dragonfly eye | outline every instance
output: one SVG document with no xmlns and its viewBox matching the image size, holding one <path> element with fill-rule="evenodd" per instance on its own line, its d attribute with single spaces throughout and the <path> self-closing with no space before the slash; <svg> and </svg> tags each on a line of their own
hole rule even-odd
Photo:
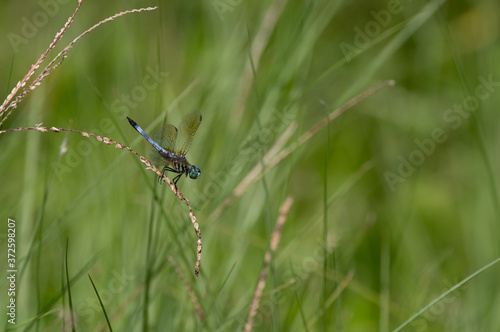
<svg viewBox="0 0 500 332">
<path fill-rule="evenodd" d="M 200 176 L 201 172 L 199 168 L 196 166 L 192 165 L 189 172 L 189 177 L 192 179 L 196 179 Z"/>
</svg>

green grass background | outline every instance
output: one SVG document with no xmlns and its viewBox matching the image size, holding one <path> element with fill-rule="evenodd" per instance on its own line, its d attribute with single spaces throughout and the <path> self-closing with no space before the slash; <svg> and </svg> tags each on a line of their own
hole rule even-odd
<svg viewBox="0 0 500 332">
<path fill-rule="evenodd" d="M 277 15 L 254 74 L 244 74 L 250 51 L 274 2 L 212 1 L 194 2 L 86 1 L 49 60 L 76 36 L 100 20 L 127 9 L 159 5 L 159 10 L 120 17 L 85 36 L 69 51 L 67 59 L 25 98 L 1 129 L 42 125 L 76 129 L 116 139 L 148 157 L 149 146 L 126 121 L 126 114 L 153 135 L 164 120 L 177 125 L 189 110 L 198 108 L 204 117 L 187 158 L 203 170 L 198 180 L 180 179 L 179 189 L 190 199 L 202 232 L 203 248 L 200 278 L 194 279 L 196 239 L 186 208 L 165 185 L 157 186 L 156 176 L 128 152 L 71 133 L 67 135 L 68 152 L 57 159 L 65 133 L 14 132 L 0 135 L 0 247 L 2 254 L 0 328 L 33 331 L 69 330 L 70 309 L 64 265 L 66 243 L 72 305 L 78 331 L 106 330 L 106 320 L 87 274 L 91 275 L 115 331 L 242 331 L 269 241 L 269 233 L 277 219 L 280 206 L 289 194 L 295 199 L 275 252 L 254 326 L 254 331 L 391 331 L 450 288 L 499 257 L 500 242 L 498 109 L 500 94 L 498 85 L 455 129 L 442 116 L 474 93 L 482 78 L 500 82 L 499 5 L 497 1 L 288 1 Z M 0 5 L 0 89 L 6 96 L 46 48 L 74 10 L 77 1 L 56 3 L 48 12 L 38 1 L 2 1 Z M 405 331 L 496 331 L 500 329 L 499 266 L 493 265 L 414 319 Z M 358 104 L 312 137 L 246 191 L 217 220 L 211 216 L 292 122 L 298 126 L 287 146 L 337 107 L 369 87 L 390 78 L 397 82 Z M 7 217 L 17 223 L 17 325 L 6 324 L 7 287 L 6 263 Z M 447 138 L 391 190 L 385 172 L 398 173 L 399 161 L 418 149 L 415 140 L 427 140 L 440 127 Z M 399 4 L 401 10 L 389 15 L 390 21 L 372 34 L 348 62 L 340 44 L 355 45 L 358 32 L 378 25 L 373 14 Z M 41 12 L 52 14 L 27 41 L 14 48 L 8 36 L 22 36 L 23 25 Z M 196 315 L 187 291 L 167 257 L 172 255 L 199 300 L 206 319 L 203 325 Z M 141 90 L 151 69 L 166 73 L 155 87 Z M 126 104 L 122 97 L 146 90 Z M 248 98 L 241 91 L 248 84 Z"/>
</svg>

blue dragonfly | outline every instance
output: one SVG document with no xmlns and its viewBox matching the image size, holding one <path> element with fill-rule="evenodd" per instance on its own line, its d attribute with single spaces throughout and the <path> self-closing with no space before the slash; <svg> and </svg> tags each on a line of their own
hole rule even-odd
<svg viewBox="0 0 500 332">
<path fill-rule="evenodd" d="M 201 123 L 202 117 L 198 111 L 194 110 L 185 115 L 178 128 L 168 123 L 158 131 L 154 137 L 154 140 L 150 138 L 140 126 L 134 121 L 128 117 L 127 118 L 132 127 L 140 133 L 154 148 L 150 152 L 150 160 L 154 165 L 164 166 L 162 173 L 169 171 L 178 174 L 173 180 L 175 186 L 182 175 L 188 176 L 192 179 L 197 179 L 201 173 L 200 169 L 196 166 L 189 163 L 185 156 L 191 145 L 194 136 Z"/>
</svg>

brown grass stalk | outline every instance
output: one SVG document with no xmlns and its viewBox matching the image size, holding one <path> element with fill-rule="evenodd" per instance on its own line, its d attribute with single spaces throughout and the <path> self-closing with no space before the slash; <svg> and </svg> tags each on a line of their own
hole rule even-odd
<svg viewBox="0 0 500 332">
<path fill-rule="evenodd" d="M 11 92 L 0 107 L 0 119 L 6 111 L 10 108 L 15 108 L 22 98 L 18 96 L 14 102 L 12 102 L 7 108 L 6 106 L 12 99 L 16 95 L 20 88 L 25 86 L 26 83 L 31 77 L 45 59 L 50 51 L 54 48 L 57 43 L 73 21 L 82 4 L 83 0 L 79 0 L 77 7 L 74 13 L 69 18 L 62 29 L 56 35 L 54 39 L 47 49 L 40 57 L 35 64 L 31 66 L 28 72 L 22 80 L 18 82 Z M 31 87 L 23 90 L 26 94 L 30 91 Z M 0 123 L 1 126 L 7 117 L 8 119 L 8 114 Z"/>
<path fill-rule="evenodd" d="M 245 177 L 236 187 L 227 199 L 212 213 L 211 218 L 217 220 L 227 208 L 233 204 L 235 200 L 242 196 L 248 188 L 261 178 L 263 171 L 272 169 L 277 166 L 280 162 L 313 136 L 329 123 L 363 100 L 387 86 L 392 86 L 396 83 L 392 80 L 388 80 L 380 83 L 366 90 L 353 98 L 332 112 L 326 117 L 318 122 L 311 128 L 303 134 L 294 142 L 284 149 L 278 154 L 279 150 L 284 146 L 293 132 L 296 128 L 296 123 L 293 123 L 282 135 L 271 149 L 266 154 Z"/>
<path fill-rule="evenodd" d="M 292 122 L 292 123 L 264 156 L 261 163 L 260 161 L 245 177 L 237 186 L 233 191 L 231 195 L 213 212 L 209 219 L 217 220 L 224 211 L 233 203 L 235 199 L 239 198 L 244 193 L 246 189 L 258 179 L 260 174 L 262 170 L 262 164 L 266 164 L 270 161 L 272 157 L 278 153 L 287 142 L 296 130 L 298 126 L 296 122 Z"/>
<path fill-rule="evenodd" d="M 23 79 L 19 81 L 0 107 L 0 118 L 4 116 L 0 122 L 0 127 L 16 107 L 29 92 L 34 90 L 51 72 L 59 66 L 66 57 L 67 53 L 78 40 L 101 25 L 105 23 L 127 14 L 154 10 L 159 7 L 151 7 L 129 10 L 118 13 L 99 22 L 82 33 L 66 46 L 45 68 L 39 76 L 12 101 L 21 88 L 25 86 L 27 82 L 45 59 L 50 51 L 54 48 L 73 21 L 82 4 L 83 0 L 79 0 L 75 11 L 65 24 L 63 28 L 58 32 L 46 51 L 42 54 L 35 64 L 31 66 L 28 72 Z M 158 169 L 147 159 L 130 148 L 118 142 L 102 136 L 71 129 L 52 127 L 45 127 L 37 126 L 35 127 L 29 127 L 1 130 L 0 134 L 9 132 L 33 130 L 44 132 L 52 131 L 57 133 L 62 131 L 69 132 L 78 133 L 85 137 L 93 137 L 99 141 L 109 145 L 114 144 L 116 148 L 125 149 L 137 155 L 147 168 L 152 170 L 165 181 L 180 200 L 185 202 L 189 210 L 189 216 L 198 238 L 197 243 L 197 261 L 195 265 L 195 276 L 198 277 L 201 263 L 201 253 L 202 249 L 201 234 L 199 227 L 189 201 L 177 188 L 173 182 Z M 7 115 L 3 116 L 9 109 L 11 110 Z"/>
<path fill-rule="evenodd" d="M 109 138 L 102 136 L 77 130 L 71 129 L 52 127 L 45 127 L 38 126 L 34 127 L 13 128 L 4 130 L 0 130 L 0 134 L 11 132 L 34 130 L 40 132 L 49 132 L 49 131 L 57 133 L 62 132 L 67 132 L 78 133 L 87 138 L 92 137 L 98 141 L 108 145 L 115 145 L 116 148 L 121 149 L 125 149 L 139 157 L 140 161 L 148 167 L 146 169 L 153 170 L 162 180 L 166 182 L 174 194 L 182 201 L 186 204 L 189 210 L 189 217 L 193 225 L 197 238 L 197 260 L 195 264 L 195 276 L 198 277 L 201 263 L 201 255 L 202 247 L 201 232 L 195 215 L 188 199 L 181 193 L 173 182 L 147 159 L 127 146 Z"/>
<path fill-rule="evenodd" d="M 279 243 L 281 236 L 283 227 L 287 219 L 287 216 L 293 203 L 293 198 L 289 195 L 285 200 L 280 209 L 280 213 L 278 218 L 270 240 L 270 249 L 267 250 L 265 254 L 264 259 L 256 289 L 251 304 L 250 309 L 244 329 L 245 332 L 251 332 L 253 325 L 253 320 L 256 314 L 262 295 L 265 286 L 267 274 L 267 268 L 271 260 L 271 253 L 275 251 Z"/>
<path fill-rule="evenodd" d="M 28 81 L 46 58 L 48 54 L 56 45 L 72 23 L 82 4 L 83 0 L 79 0 L 75 11 L 65 24 L 63 28 L 58 32 L 46 51 L 42 54 L 35 64 L 31 66 L 28 72 L 23 79 L 19 81 L 0 107 L 0 119 L 1 117 L 0 127 L 26 95 L 40 85 L 44 78 L 48 76 L 50 72 L 57 68 L 67 56 L 67 53 L 77 41 L 85 35 L 101 25 L 123 15 L 145 11 L 149 11 L 157 9 L 157 7 L 149 7 L 124 11 L 107 18 L 101 21 L 85 31 L 77 37 L 69 44 L 51 61 L 34 81 L 26 88 L 12 101 L 21 88 L 25 86 Z M 2 118 L 2 117 L 10 108 L 10 112 Z"/>
<path fill-rule="evenodd" d="M 274 167 L 286 157 L 308 140 L 314 135 L 318 132 L 330 122 L 337 118 L 341 115 L 346 111 L 354 106 L 363 100 L 387 86 L 394 86 L 395 82 L 396 81 L 390 80 L 384 81 L 366 90 L 360 94 L 356 96 L 335 110 L 331 113 L 325 118 L 320 121 L 310 129 L 298 138 L 296 142 L 292 143 L 289 147 L 282 151 L 269 163 L 268 168 L 270 169 Z"/>
<path fill-rule="evenodd" d="M 194 306 L 195 312 L 199 319 L 203 322 L 204 320 L 204 316 L 203 311 L 199 302 L 192 288 L 185 277 L 172 256 L 168 256 L 168 259 L 174 268 L 177 274 L 181 280 L 187 290 L 190 297 L 192 301 Z"/>
</svg>

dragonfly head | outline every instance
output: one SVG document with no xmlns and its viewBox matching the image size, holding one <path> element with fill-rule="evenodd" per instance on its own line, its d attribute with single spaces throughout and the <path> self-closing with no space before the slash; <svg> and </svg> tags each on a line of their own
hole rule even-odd
<svg viewBox="0 0 500 332">
<path fill-rule="evenodd" d="M 197 166 L 193 165 L 192 165 L 189 171 L 189 177 L 192 179 L 196 179 L 200 176 L 201 172 L 201 171 Z"/>
</svg>

